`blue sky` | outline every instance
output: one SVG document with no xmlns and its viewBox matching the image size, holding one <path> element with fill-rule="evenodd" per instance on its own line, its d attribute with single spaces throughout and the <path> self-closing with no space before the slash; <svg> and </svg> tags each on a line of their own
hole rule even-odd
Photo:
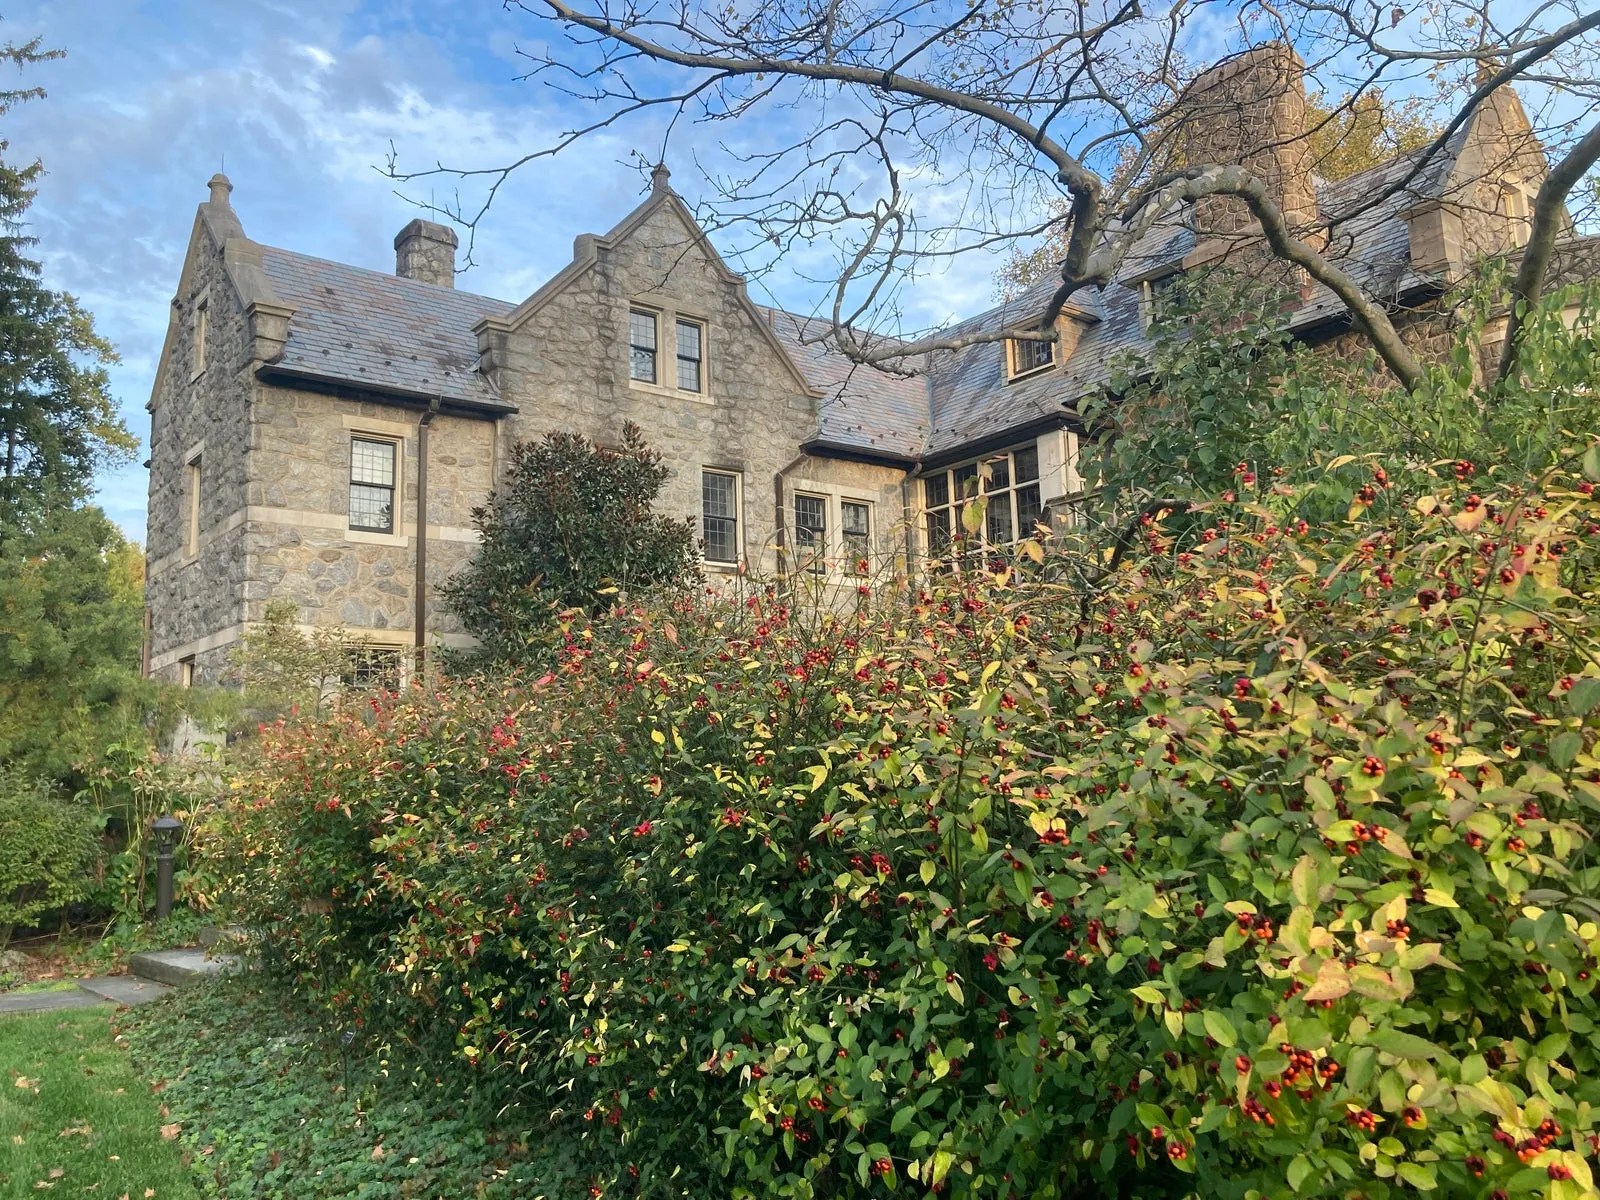
<svg viewBox="0 0 1600 1200">
<path fill-rule="evenodd" d="M 147 433 L 146 403 L 193 217 L 210 175 L 224 166 L 234 185 L 232 200 L 250 238 L 384 271 L 393 269 L 392 235 L 418 211 L 380 172 L 392 141 L 404 165 L 502 163 L 572 125 L 576 116 L 547 88 L 514 78 L 527 67 L 515 49 L 534 46 L 546 29 L 488 0 L 19 0 L 5 7 L 3 35 L 17 42 L 37 34 L 69 55 L 32 72 L 50 96 L 14 111 L 5 124 L 14 160 L 42 158 L 47 172 L 32 217 L 49 283 L 81 298 L 123 357 L 112 373 L 114 393 L 134 431 Z M 477 267 L 457 280 L 460 287 L 516 301 L 569 261 L 574 235 L 608 228 L 640 200 L 642 181 L 629 156 L 659 149 L 660 126 L 643 120 L 519 171 L 478 232 Z M 992 262 L 965 261 L 928 296 L 946 311 L 922 313 L 930 322 L 982 308 L 989 298 Z M 146 473 L 136 465 L 105 474 L 98 500 L 131 537 L 143 540 Z M 808 310 L 818 298 L 812 286 L 781 270 L 752 288 L 757 297 Z M 694 201 L 695 174 L 681 163 L 673 182 Z M 422 182 L 407 194 L 426 201 L 431 188 Z"/>
</svg>

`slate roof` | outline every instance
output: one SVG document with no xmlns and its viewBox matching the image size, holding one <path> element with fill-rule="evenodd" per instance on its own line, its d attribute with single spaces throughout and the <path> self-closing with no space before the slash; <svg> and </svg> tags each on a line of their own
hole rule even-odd
<svg viewBox="0 0 1600 1200">
<path fill-rule="evenodd" d="M 930 414 L 928 382 L 926 376 L 893 374 L 857 363 L 822 338 L 830 323 L 763 306 L 761 310 L 784 348 L 812 386 L 823 394 L 819 404 L 819 427 L 813 445 L 914 461 L 921 457 L 929 436 Z"/>
<path fill-rule="evenodd" d="M 1098 321 L 1085 328 L 1063 371 L 1042 372 L 1008 384 L 1004 376 L 1004 344 L 979 344 L 937 359 L 931 383 L 933 420 L 926 456 L 946 457 L 1026 425 L 1076 416 L 1076 402 L 1107 386 L 1116 359 L 1148 349 L 1141 309 L 1143 279 L 1162 266 L 1177 264 L 1198 245 L 1194 230 L 1177 215 L 1155 225 L 1127 252 L 1117 278 L 1096 296 Z M 1408 227 L 1400 213 L 1423 199 L 1441 194 L 1460 148 L 1464 129 L 1403 189 L 1374 206 L 1365 202 L 1405 178 L 1421 152 L 1403 155 L 1338 182 L 1315 181 L 1319 206 L 1324 217 L 1354 214 L 1334 227 L 1332 244 L 1346 269 L 1373 295 L 1393 300 L 1431 279 L 1410 269 Z M 1043 309 L 1056 283 L 1049 279 L 1008 302 L 944 331 L 951 335 L 1018 324 Z M 1291 328 L 1305 330 L 1339 315 L 1345 308 L 1332 292 L 1318 283 L 1291 319 Z"/>
<path fill-rule="evenodd" d="M 477 371 L 478 351 L 473 325 L 484 316 L 503 315 L 515 306 L 497 299 L 275 248 L 262 246 L 263 269 L 280 301 L 295 308 L 282 358 L 270 368 L 274 374 L 416 397 L 423 402 L 437 396 L 454 406 L 494 413 L 514 411 Z"/>
<path fill-rule="evenodd" d="M 951 457 L 1024 428 L 1075 419 L 1077 402 L 1107 385 L 1116 358 L 1148 348 L 1141 314 L 1142 280 L 1159 267 L 1177 264 L 1196 247 L 1196 235 L 1176 214 L 1147 232 L 1126 256 L 1117 280 L 1097 293 L 1079 293 L 1068 309 L 1086 324 L 1065 368 L 1006 383 L 1002 342 L 984 343 L 936 355 L 925 374 L 897 375 L 854 363 L 824 338 L 827 323 L 774 308 L 757 309 L 803 376 L 820 393 L 818 429 L 808 449 L 870 455 L 906 462 Z M 504 316 L 516 307 L 504 301 L 262 246 L 263 269 L 279 299 L 295 309 L 278 374 L 426 399 L 439 395 L 449 404 L 488 415 L 512 411 L 477 371 L 477 344 L 471 327 L 484 316 Z M 1368 293 L 1393 301 L 1431 280 L 1411 269 L 1405 209 L 1448 188 L 1466 127 L 1404 188 L 1374 205 L 1368 201 L 1405 178 L 1418 159 L 1409 153 L 1338 182 L 1314 181 L 1323 218 L 1334 220 L 1331 246 Z M 953 335 L 1021 324 L 1042 311 L 1055 284 L 1049 280 L 946 331 Z M 1339 316 L 1344 306 L 1318 284 L 1292 318 L 1292 327 L 1302 330 Z"/>
</svg>

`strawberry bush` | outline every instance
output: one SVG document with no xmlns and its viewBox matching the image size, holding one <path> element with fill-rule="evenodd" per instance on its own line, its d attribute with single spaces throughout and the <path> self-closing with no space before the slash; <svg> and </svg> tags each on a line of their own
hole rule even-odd
<svg viewBox="0 0 1600 1200">
<path fill-rule="evenodd" d="M 1600 796 L 1600 618 L 1596 614 L 1600 451 L 1577 446 L 1532 485 L 1512 485 L 1473 462 L 1408 463 L 1403 486 L 1370 459 L 1346 520 L 1314 528 L 1295 516 L 1295 489 L 1264 487 L 1177 514 L 1148 513 L 1112 574 L 1091 592 L 1053 582 L 1055 547 L 1027 544 L 1009 569 L 954 571 L 832 616 L 790 606 L 773 590 L 564 619 L 556 665 L 541 678 L 452 681 L 264 735 L 201 833 L 266 964 L 340 1023 L 452 1057 L 478 1088 L 520 1105 L 570 1148 L 558 1195 L 675 1196 L 1227 1197 L 1586 1196 L 1595 1194 L 1597 867 L 1589 831 Z"/>
</svg>

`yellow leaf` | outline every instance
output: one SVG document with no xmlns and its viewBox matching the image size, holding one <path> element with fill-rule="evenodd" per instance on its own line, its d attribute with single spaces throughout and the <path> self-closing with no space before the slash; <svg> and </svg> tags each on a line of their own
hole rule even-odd
<svg viewBox="0 0 1600 1200">
<path fill-rule="evenodd" d="M 1305 993 L 1303 998 L 1306 1002 L 1339 998 L 1347 994 L 1352 989 L 1348 973 L 1339 960 L 1329 959 L 1323 961 L 1319 969 L 1317 979 Z"/>
</svg>

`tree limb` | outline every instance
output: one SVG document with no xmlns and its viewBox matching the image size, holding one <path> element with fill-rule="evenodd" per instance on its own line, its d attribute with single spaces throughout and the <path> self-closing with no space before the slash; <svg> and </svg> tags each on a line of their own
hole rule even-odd
<svg viewBox="0 0 1600 1200">
<path fill-rule="evenodd" d="M 1521 339 L 1527 310 L 1537 303 L 1544 290 L 1545 280 L 1554 245 L 1567 219 L 1565 202 L 1572 189 L 1600 159 L 1600 124 L 1596 124 L 1572 149 L 1563 160 L 1546 175 L 1534 201 L 1530 234 L 1512 290 L 1499 374 L 1499 380 L 1507 380 L 1517 371 Z"/>
</svg>

